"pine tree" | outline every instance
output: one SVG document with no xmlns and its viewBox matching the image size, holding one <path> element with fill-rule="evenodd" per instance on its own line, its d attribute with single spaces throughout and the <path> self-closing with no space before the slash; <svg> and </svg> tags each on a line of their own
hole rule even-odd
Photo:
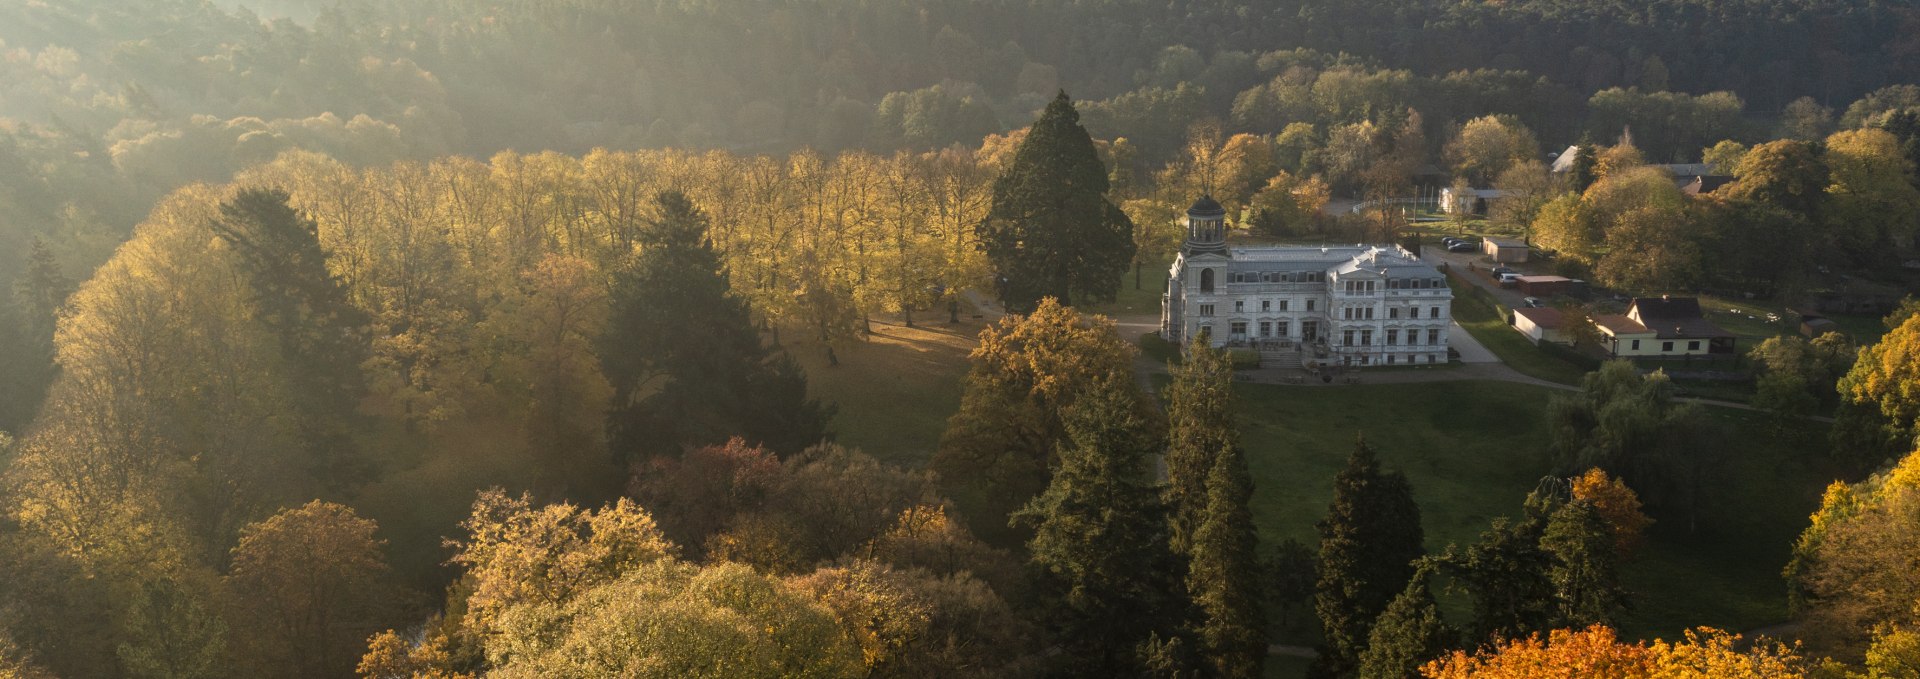
<svg viewBox="0 0 1920 679">
<path fill-rule="evenodd" d="M 1190 564 L 1189 586 L 1203 619 L 1198 635 L 1216 676 L 1234 678 L 1260 677 L 1266 653 L 1265 624 L 1260 587 L 1257 531 L 1248 504 L 1253 492 L 1253 484 L 1239 445 L 1231 444 L 1216 455 L 1206 482 L 1208 503 L 1202 515 L 1189 552 Z"/>
<path fill-rule="evenodd" d="M 1554 590 L 1546 575 L 1553 558 L 1541 550 L 1538 544 L 1544 519 L 1529 517 L 1516 522 L 1502 517 L 1494 520 L 1492 526 L 1481 534 L 1479 541 L 1459 555 L 1450 550 L 1444 559 L 1456 581 L 1463 584 L 1472 598 L 1474 617 L 1469 636 L 1472 641 L 1483 642 L 1497 638 L 1519 638 L 1551 628 L 1555 615 Z"/>
<path fill-rule="evenodd" d="M 1167 390 L 1168 445 L 1166 453 L 1167 498 L 1172 517 L 1173 546 L 1176 552 L 1186 553 L 1210 501 L 1207 484 L 1217 457 L 1227 449 L 1238 445 L 1237 431 L 1232 415 L 1231 367 L 1223 352 L 1211 347 L 1205 333 L 1189 344 L 1186 360 L 1172 370 L 1172 381 Z"/>
<path fill-rule="evenodd" d="M 1359 676 L 1363 679 L 1408 679 L 1419 676 L 1418 668 L 1424 663 L 1440 656 L 1457 645 L 1458 633 L 1441 617 L 1427 581 L 1433 570 L 1429 565 L 1417 569 L 1414 576 L 1375 622 L 1369 636 L 1367 649 L 1361 654 Z"/>
<path fill-rule="evenodd" d="M 1253 488 L 1232 416 L 1231 365 L 1203 336 L 1190 344 L 1188 359 L 1174 370 L 1168 405 L 1169 444 L 1166 455 L 1167 490 L 1173 550 L 1188 557 L 1190 565 L 1188 584 L 1202 617 L 1197 636 L 1218 677 L 1256 677 L 1265 658 L 1264 619 L 1260 604 L 1257 533 L 1248 504 Z"/>
<path fill-rule="evenodd" d="M 1105 301 L 1114 299 L 1120 280 L 1135 252 L 1133 225 L 1127 215 L 1105 197 L 1110 185 L 1104 166 L 1070 99 L 1062 91 L 1031 127 L 1006 170 L 995 180 L 990 215 L 978 225 L 978 236 L 991 263 L 1000 275 L 999 297 L 1009 310 L 1020 312 L 1032 309 L 1041 298 L 1053 297 L 1070 306 L 1074 300 Z"/>
<path fill-rule="evenodd" d="M 614 279 L 607 335 L 599 354 L 614 392 L 611 428 L 616 453 L 630 458 L 645 453 L 678 453 L 683 447 L 723 443 L 735 435 L 787 455 L 828 438 L 826 425 L 832 411 L 806 396 L 806 377 L 788 355 L 764 346 L 745 302 L 732 292 L 725 269 L 709 238 L 707 217 L 683 194 L 670 190 L 655 197 L 660 216 L 641 233 L 641 255 Z"/>
<path fill-rule="evenodd" d="M 308 463 L 316 479 L 337 489 L 365 479 L 372 472 L 369 463 L 360 457 L 353 433 L 363 428 L 357 408 L 366 388 L 361 366 L 370 354 L 367 315 L 349 301 L 347 289 L 328 269 L 329 254 L 319 241 L 317 222 L 292 208 L 287 192 L 276 189 L 244 189 L 220 206 L 220 215 L 211 223 L 212 231 L 231 247 L 251 286 L 259 319 L 279 341 L 281 353 L 290 369 L 299 417 L 300 440 L 307 445 Z"/>
<path fill-rule="evenodd" d="M 36 235 L 31 241 L 24 272 L 14 285 L 12 305 L 0 300 L 0 431 L 20 431 L 32 420 L 49 386 L 58 374 L 53 341 L 58 312 L 74 289 L 72 282 L 62 273 L 49 247 Z"/>
<path fill-rule="evenodd" d="M 1583 192 L 1596 181 L 1597 158 L 1593 144 L 1581 144 L 1576 147 L 1575 155 L 1568 173 L 1569 188 L 1576 193 Z"/>
<path fill-rule="evenodd" d="M 1319 525 L 1321 537 L 1315 607 L 1321 622 L 1324 641 L 1310 674 L 1316 677 L 1351 677 L 1357 669 L 1359 654 L 1364 648 L 1373 622 L 1414 573 L 1414 561 L 1423 554 L 1419 510 L 1407 481 L 1400 472 L 1383 472 L 1375 454 L 1362 438 L 1335 481 L 1335 495 L 1328 515 Z"/>
<path fill-rule="evenodd" d="M 1086 676 L 1137 676 L 1147 671 L 1141 664 L 1150 656 L 1158 664 L 1166 662 L 1167 653 L 1148 651 L 1180 635 L 1190 617 L 1178 561 L 1168 548 L 1165 509 L 1153 484 L 1153 453 L 1158 446 L 1153 426 L 1134 405 L 1129 376 L 1115 374 L 1098 384 L 1065 414 L 1069 443 L 1061 447 L 1059 465 L 1045 491 L 1013 518 L 1034 528 L 1034 536 L 1027 545 L 1051 628 L 1065 652 L 1061 661 L 1075 674 Z"/>
<path fill-rule="evenodd" d="M 1604 518 L 1592 504 L 1582 501 L 1564 503 L 1550 517 L 1540 540 L 1541 549 L 1554 558 L 1546 574 L 1553 586 L 1558 604 L 1558 626 L 1581 628 L 1595 624 L 1612 624 L 1615 617 L 1626 605 L 1626 595 L 1619 583 L 1615 547 L 1611 532 Z"/>
</svg>

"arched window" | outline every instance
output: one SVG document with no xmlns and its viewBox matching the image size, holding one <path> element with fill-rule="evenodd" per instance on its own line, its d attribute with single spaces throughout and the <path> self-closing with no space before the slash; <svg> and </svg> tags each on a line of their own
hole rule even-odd
<svg viewBox="0 0 1920 679">
<path fill-rule="evenodd" d="M 1210 293 L 1214 291 L 1214 272 L 1211 268 L 1202 270 L 1200 284 L 1200 291 L 1204 293 Z"/>
</svg>

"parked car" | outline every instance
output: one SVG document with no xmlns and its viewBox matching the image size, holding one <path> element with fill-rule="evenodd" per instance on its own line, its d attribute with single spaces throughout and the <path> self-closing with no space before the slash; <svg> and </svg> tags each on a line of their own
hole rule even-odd
<svg viewBox="0 0 1920 679">
<path fill-rule="evenodd" d="M 1545 304 L 1540 298 L 1529 296 L 1522 299 L 1525 308 L 1540 308 L 1545 306 Z"/>
<path fill-rule="evenodd" d="M 1441 238 L 1441 242 L 1447 246 L 1451 246 L 1457 243 L 1463 242 L 1461 239 L 1449 236 Z"/>
<path fill-rule="evenodd" d="M 1509 267 L 1502 266 L 1498 266 L 1489 270 L 1489 274 L 1497 278 L 1509 274 L 1514 274 L 1517 272 Z"/>
<path fill-rule="evenodd" d="M 1504 287 L 1508 287 L 1516 285 L 1521 275 L 1513 272 L 1498 274 L 1498 282 Z"/>
<path fill-rule="evenodd" d="M 1446 250 L 1450 252 L 1473 252 L 1476 248 L 1474 244 L 1462 241 L 1458 241 L 1446 246 Z"/>
</svg>

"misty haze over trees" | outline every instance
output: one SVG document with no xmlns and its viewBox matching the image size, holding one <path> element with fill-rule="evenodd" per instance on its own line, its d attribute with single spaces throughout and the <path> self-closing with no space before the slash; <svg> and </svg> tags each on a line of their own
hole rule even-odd
<svg viewBox="0 0 1920 679">
<path fill-rule="evenodd" d="M 1241 239 L 1405 243 L 1428 231 L 1387 210 L 1347 214 L 1346 205 L 1487 186 L 1503 194 L 1484 221 L 1554 253 L 1553 270 L 1636 295 L 1704 291 L 1785 307 L 1857 281 L 1912 290 L 1920 219 L 1920 9 L 1865 0 L 1656 0 L 1640 3 L 1371 1 L 580 0 L 17 0 L 0 11 L 0 677 L 1255 677 L 1523 676 L 1540 668 L 1619 667 L 1619 676 L 1901 677 L 1920 664 L 1920 590 L 1906 568 L 1920 552 L 1920 317 L 1911 298 L 1848 333 L 1801 337 L 1791 321 L 1769 320 L 1743 366 L 1754 383 L 1744 402 L 1699 403 L 1666 371 L 1598 359 L 1504 403 L 1488 381 L 1373 419 L 1307 414 L 1327 394 L 1389 395 L 1392 384 L 1288 389 L 1244 383 L 1240 351 L 1140 338 L 1196 197 L 1218 200 Z M 1516 442 L 1529 489 L 1435 478 L 1498 441 Z M 1734 556 L 1786 574 L 1718 588 L 1699 552 L 1765 533 Z M 1788 616 L 1806 647 L 1759 642 L 1694 624 L 1773 623 Z M 1731 497 L 1800 511 L 1754 531 Z M 1702 612 L 1641 596 L 1664 586 L 1725 604 Z M 1725 185 L 1690 194 L 1669 164 L 1685 163 Z M 913 445 L 855 447 L 877 429 Z"/>
</svg>

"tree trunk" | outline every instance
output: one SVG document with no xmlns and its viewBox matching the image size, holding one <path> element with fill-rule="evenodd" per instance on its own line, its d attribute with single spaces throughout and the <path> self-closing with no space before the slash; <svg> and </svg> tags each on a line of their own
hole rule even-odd
<svg viewBox="0 0 1920 679">
<path fill-rule="evenodd" d="M 959 319 L 958 311 L 960 306 L 957 296 L 949 301 L 949 324 L 959 324 Z"/>
</svg>

